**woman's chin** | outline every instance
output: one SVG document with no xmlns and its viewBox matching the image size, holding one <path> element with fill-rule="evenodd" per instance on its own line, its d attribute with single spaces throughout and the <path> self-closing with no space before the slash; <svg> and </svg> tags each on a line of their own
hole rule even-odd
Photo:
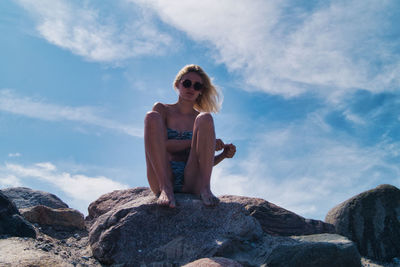
<svg viewBox="0 0 400 267">
<path fill-rule="evenodd" d="M 196 99 L 194 95 L 183 95 L 185 96 L 181 96 L 181 100 L 182 99 L 186 101 L 194 102 Z"/>
</svg>

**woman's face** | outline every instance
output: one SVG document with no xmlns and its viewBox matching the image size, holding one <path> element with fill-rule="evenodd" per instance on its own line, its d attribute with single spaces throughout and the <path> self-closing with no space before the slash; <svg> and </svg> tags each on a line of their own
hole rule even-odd
<svg viewBox="0 0 400 267">
<path fill-rule="evenodd" d="M 190 72 L 182 76 L 181 80 L 179 81 L 177 85 L 177 90 L 178 88 L 180 98 L 184 99 L 185 100 L 192 101 L 194 102 L 199 96 L 202 93 L 203 89 L 197 90 L 193 89 L 200 85 L 199 84 L 203 85 L 203 83 L 202 79 L 200 75 L 194 72 Z M 185 85 L 188 86 L 188 84 L 191 84 L 190 87 L 185 87 Z"/>
</svg>

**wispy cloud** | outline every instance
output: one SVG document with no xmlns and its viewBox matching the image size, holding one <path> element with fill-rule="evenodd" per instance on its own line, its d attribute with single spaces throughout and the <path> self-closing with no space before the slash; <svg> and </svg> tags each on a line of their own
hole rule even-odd
<svg viewBox="0 0 400 267">
<path fill-rule="evenodd" d="M 12 158 L 15 157 L 20 157 L 21 155 L 21 154 L 17 152 L 18 153 L 10 153 L 9 152 L 8 157 Z"/>
<path fill-rule="evenodd" d="M 20 180 L 14 175 L 9 175 L 2 174 L 4 175 L 0 175 L 0 188 L 15 187 L 23 186 Z"/>
<path fill-rule="evenodd" d="M 136 56 L 160 54 L 175 46 L 174 39 L 159 24 L 154 13 L 164 22 L 187 34 L 191 38 L 208 46 L 214 53 L 217 62 L 225 64 L 230 71 L 243 75 L 247 85 L 242 88 L 248 90 L 259 90 L 288 97 L 310 92 L 326 95 L 333 101 L 347 92 L 363 89 L 373 92 L 394 91 L 400 83 L 400 54 L 397 48 L 400 42 L 400 37 L 393 24 L 398 14 L 392 11 L 399 8 L 397 1 L 383 1 L 369 0 L 361 2 L 356 0 L 348 1 L 314 2 L 307 8 L 295 4 L 289 1 L 235 1 L 223 0 L 219 1 L 205 0 L 200 3 L 194 0 L 183 1 L 141 0 L 124 0 L 114 7 L 119 17 L 102 13 L 96 7 L 96 3 L 88 1 L 81 5 L 61 0 L 53 1 L 41 0 L 37 1 L 25 0 L 16 0 L 37 20 L 37 29 L 43 38 L 56 45 L 69 50 L 90 60 L 109 62 L 115 62 Z M 132 16 L 124 16 L 128 10 Z"/>
<path fill-rule="evenodd" d="M 165 48 L 170 46 L 173 40 L 170 36 L 157 30 L 150 20 L 146 16 L 146 14 L 141 14 L 142 10 L 138 9 L 136 16 L 140 19 L 123 21 L 121 16 L 126 10 L 119 10 L 120 16 L 113 16 L 112 12 L 106 14 L 102 13 L 88 2 L 76 4 L 70 1 L 58 0 L 15 0 L 31 14 L 32 14 L 37 23 L 36 27 L 41 36 L 51 43 L 66 49 L 91 61 L 110 62 L 114 62 L 141 55 L 150 55 L 159 54 L 166 50 Z"/>
<path fill-rule="evenodd" d="M 400 168 L 398 164 L 393 164 L 393 160 L 396 155 L 392 153 L 398 147 L 393 143 L 387 143 L 383 142 L 369 146 L 360 145 L 355 138 L 345 134 L 341 134 L 335 129 L 326 124 L 320 113 L 311 114 L 305 121 L 296 122 L 289 125 L 276 128 L 252 137 L 256 140 L 249 147 L 250 153 L 239 162 L 225 162 L 218 166 L 213 173 L 212 186 L 217 194 L 235 194 L 260 197 L 307 217 L 311 215 L 319 219 L 323 219 L 327 212 L 336 205 L 354 195 L 383 183 L 389 183 L 400 187 Z"/>
<path fill-rule="evenodd" d="M 309 8 L 298 6 L 291 1 L 219 1 L 205 0 L 200 3 L 194 0 L 187 1 L 137 0 L 127 0 L 155 10 L 163 21 L 186 33 L 195 40 L 205 42 L 215 51 L 216 59 L 232 71 L 243 74 L 248 85 L 243 88 L 247 90 L 259 90 L 288 97 L 308 92 L 320 93 L 334 100 L 345 93 L 360 88 L 373 92 L 394 91 L 400 83 L 399 73 L 400 69 L 400 55 L 398 49 L 400 38 L 393 22 L 396 14 L 392 11 L 399 7 L 397 1 L 351 1 L 313 2 Z"/>
<path fill-rule="evenodd" d="M 19 186 L 23 185 L 26 179 L 35 180 L 40 183 L 52 186 L 64 193 L 67 197 L 71 199 L 75 207 L 76 208 L 85 213 L 89 204 L 101 195 L 115 190 L 128 188 L 128 185 L 123 184 L 103 176 L 92 177 L 81 174 L 73 174 L 58 170 L 54 164 L 49 162 L 43 162 L 28 166 L 18 164 L 6 163 L 4 165 L 0 165 L 0 184 L 2 187 L 11 186 Z"/>
<path fill-rule="evenodd" d="M 104 118 L 98 115 L 99 111 L 96 107 L 78 107 L 64 106 L 47 103 L 41 100 L 17 96 L 12 90 L 2 89 L 0 92 L 0 111 L 48 121 L 73 121 L 101 127 L 113 130 L 137 137 L 143 137 L 143 129 L 120 123 L 113 120 Z"/>
</svg>

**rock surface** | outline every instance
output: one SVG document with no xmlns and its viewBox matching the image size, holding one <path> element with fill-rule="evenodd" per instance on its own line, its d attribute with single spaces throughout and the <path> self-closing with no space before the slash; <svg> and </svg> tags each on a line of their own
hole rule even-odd
<svg viewBox="0 0 400 267">
<path fill-rule="evenodd" d="M 85 223 L 83 214 L 76 210 L 69 208 L 63 208 L 55 209 L 41 205 L 31 207 L 20 210 L 22 216 L 32 223 L 36 223 L 40 225 L 44 225 L 51 226 L 61 229 L 65 228 L 69 229 L 72 228 L 81 229 L 79 230 L 85 229 Z"/>
<path fill-rule="evenodd" d="M 338 266 L 345 267 L 356 267 L 361 266 L 361 259 L 355 244 L 346 238 L 335 234 L 321 234 L 317 235 L 299 236 L 292 238 L 300 242 L 287 245 L 281 245 L 274 249 L 266 263 L 268 267 L 286 267 L 290 266 L 303 267 L 317 267 L 321 266 L 328 267 L 334 267 Z"/>
<path fill-rule="evenodd" d="M 212 258 L 203 258 L 190 263 L 183 266 L 184 267 L 243 267 L 243 266 L 235 261 L 225 258 L 219 257 L 216 257 Z"/>
<path fill-rule="evenodd" d="M 135 188 L 131 188 L 126 190 L 117 190 L 103 195 L 99 198 L 90 204 L 88 208 L 88 215 L 86 219 L 89 222 L 105 213 L 109 212 L 111 209 L 115 209 L 122 205 L 123 205 L 129 202 L 132 203 L 140 202 L 142 197 L 149 197 L 153 198 L 154 196 L 149 188 L 145 187 L 139 187 Z"/>
<path fill-rule="evenodd" d="M 0 191 L 0 235 L 5 235 L 23 237 L 31 237 L 36 238 L 36 232 L 33 226 L 21 216 L 16 206 Z"/>
<path fill-rule="evenodd" d="M 338 234 L 345 236 L 354 241 L 357 245 L 359 252 L 363 255 L 373 259 L 388 261 L 395 257 L 400 257 L 400 190 L 394 186 L 388 185 L 381 185 L 374 189 L 362 193 L 342 203 L 330 210 L 325 219 L 325 221 L 334 225 Z"/>
<path fill-rule="evenodd" d="M 258 238 L 248 239 L 233 235 L 238 231 L 234 229 L 222 239 L 214 239 L 217 248 L 212 251 L 206 251 L 207 256 L 195 258 L 188 266 L 214 266 L 235 266 L 239 264 L 247 266 L 346 266 L 350 259 L 354 259 L 354 266 L 359 266 L 358 255 L 354 245 L 346 239 L 337 235 L 324 234 L 320 235 L 284 237 L 269 235 L 263 232 Z M 35 229 L 37 233 L 37 238 L 0 236 L 0 266 L 103 266 L 93 256 L 89 243 L 87 230 L 71 229 L 67 232 L 67 228 L 58 229 L 52 226 L 43 225 Z M 107 225 L 115 225 L 117 217 L 127 221 L 134 221 L 128 216 L 139 216 L 135 214 L 126 214 L 122 216 L 127 210 L 141 210 L 132 207 L 141 203 L 148 206 L 154 205 L 154 197 L 148 188 L 136 188 L 127 190 L 113 192 L 103 196 L 91 206 L 91 221 L 93 228 L 99 220 L 108 220 Z M 144 225 L 158 222 L 158 228 L 165 231 L 161 236 L 165 239 L 169 236 L 168 230 L 174 227 L 163 224 L 165 220 L 162 216 L 175 216 L 181 207 L 194 206 L 206 210 L 206 214 L 212 214 L 216 208 L 204 208 L 199 200 L 192 196 L 180 195 L 178 203 L 183 205 L 174 210 L 165 209 L 158 207 L 152 209 L 142 208 L 142 213 Z M 168 260 L 181 253 L 192 254 L 190 242 L 197 243 L 202 241 L 192 234 L 188 240 L 182 239 L 184 235 L 172 237 L 172 241 L 163 246 L 155 249 L 156 256 L 165 251 L 170 258 L 152 263 L 146 266 L 173 266 L 174 260 Z M 362 258 L 362 267 L 393 267 L 398 266 L 399 259 L 385 263 Z M 9 213 L 1 213 L 7 211 L 18 212 L 16 207 L 4 196 L 8 203 L 3 206 L 0 195 L 0 221 L 4 218 L 9 218 Z M 239 202 L 234 205 L 241 207 L 239 213 L 232 217 L 239 219 L 243 216 L 251 218 L 250 213 L 255 217 L 251 206 Z M 147 221 L 147 215 L 158 212 L 159 221 Z M 182 219 L 182 223 L 174 226 L 185 226 L 185 222 L 193 223 L 193 217 L 189 215 Z M 223 205 L 230 205 L 229 201 L 241 197 L 225 196 L 222 201 Z M 122 231 L 111 227 L 105 228 L 101 231 L 106 236 L 111 236 L 108 231 Z M 199 224 L 208 225 L 204 216 L 198 222 Z M 186 229 L 174 229 L 179 233 L 193 231 Z M 133 236 L 131 240 L 140 241 L 141 236 Z M 112 212 L 114 208 L 118 209 L 119 216 Z M 145 231 L 152 227 L 137 227 Z M 226 216 L 221 212 L 222 221 Z M 4 208 L 11 204 L 11 208 Z"/>
<path fill-rule="evenodd" d="M 264 232 L 272 235 L 281 236 L 306 235 L 326 233 L 335 233 L 335 229 L 333 225 L 317 220 L 306 219 L 292 212 L 271 203 L 263 199 L 238 196 L 222 196 L 221 199 L 227 201 L 240 203 L 250 214 L 252 216 L 258 220 Z"/>
<path fill-rule="evenodd" d="M 32 267 L 36 266 L 47 267 L 60 267 L 91 266 L 101 267 L 102 265 L 92 257 L 91 251 L 88 245 L 88 240 L 87 233 L 79 232 L 81 237 L 77 238 L 73 237 L 61 238 L 53 238 L 44 234 L 39 232 L 37 239 L 30 238 L 12 237 L 4 239 L 0 239 L 0 266 L 5 266 Z"/>
<path fill-rule="evenodd" d="M 326 233 L 335 233 L 335 229 L 333 225 L 318 220 L 306 219 L 292 212 L 259 198 L 254 198 L 238 196 L 228 196 L 221 196 L 220 199 L 229 202 L 233 202 L 238 203 L 246 209 L 252 217 L 256 218 L 260 224 L 264 232 L 272 235 L 281 236 L 304 235 Z M 89 214 L 86 220 L 90 221 L 115 208 L 129 202 L 134 203 L 140 200 L 141 197 L 154 196 L 148 187 L 139 187 L 126 190 L 118 190 L 104 195 L 95 201 L 91 203 L 88 209 Z"/>
<path fill-rule="evenodd" d="M 16 205 L 18 209 L 27 208 L 39 205 L 43 205 L 52 208 L 68 208 L 68 205 L 56 196 L 53 194 L 48 193 L 43 191 L 33 190 L 29 188 L 21 187 L 16 187 L 12 188 L 8 188 L 0 190 Z"/>
<path fill-rule="evenodd" d="M 90 205 L 89 214 L 92 224 L 89 235 L 89 240 L 94 256 L 104 264 L 124 264 L 138 266 L 142 264 L 170 266 L 187 264 L 199 258 L 223 257 L 228 258 L 246 266 L 259 266 L 266 264 L 273 266 L 296 266 L 301 261 L 308 264 L 303 266 L 323 266 L 318 263 L 331 264 L 325 266 L 360 266 L 360 257 L 354 244 L 347 239 L 343 240 L 336 235 L 316 235 L 312 241 L 299 238 L 271 236 L 263 232 L 260 223 L 250 214 L 257 209 L 257 203 L 264 204 L 263 200 L 232 196 L 223 196 L 218 206 L 211 208 L 205 207 L 199 199 L 190 195 L 176 194 L 177 206 L 174 210 L 157 206 L 155 197 L 146 187 L 133 189 L 116 191 L 105 195 Z M 283 254 L 287 258 L 286 265 L 278 264 Z M 298 258 L 287 257 L 293 253 L 297 254 Z M 203 259 L 203 263 L 211 259 Z"/>
<path fill-rule="evenodd" d="M 118 192 L 102 197 L 108 204 L 103 206 L 112 207 L 108 205 L 114 201 L 122 204 L 115 205 L 110 211 L 99 216 L 105 209 L 96 208 L 96 213 L 91 216 L 97 218 L 92 225 L 89 234 L 89 239 L 93 254 L 97 259 L 106 264 L 126 264 L 130 266 L 138 266 L 142 264 L 161 264 L 165 263 L 182 265 L 204 257 L 211 257 L 217 255 L 220 250 L 239 242 L 250 242 L 262 238 L 263 232 L 258 222 L 250 216 L 245 215 L 243 207 L 239 204 L 222 202 L 216 207 L 212 208 L 205 207 L 200 200 L 191 195 L 180 194 L 176 196 L 177 208 L 173 209 L 157 206 L 155 196 L 151 193 L 145 194 L 143 189 L 136 190 L 123 190 L 119 192 L 124 197 L 129 194 L 132 199 L 132 192 L 137 192 L 140 197 L 133 195 L 133 200 L 124 203 L 117 198 Z"/>
</svg>

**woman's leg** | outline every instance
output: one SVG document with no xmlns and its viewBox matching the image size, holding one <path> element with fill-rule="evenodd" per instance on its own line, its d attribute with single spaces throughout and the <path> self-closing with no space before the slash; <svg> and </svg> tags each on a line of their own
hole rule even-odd
<svg viewBox="0 0 400 267">
<path fill-rule="evenodd" d="M 211 206 L 217 204 L 218 200 L 212 193 L 210 189 L 210 181 L 212 170 L 214 164 L 215 142 L 215 133 L 213 119 L 210 113 L 202 113 L 197 116 L 194 125 L 192 143 L 191 149 L 185 170 L 183 191 L 200 195 L 201 198 L 205 205 Z"/>
<path fill-rule="evenodd" d="M 161 205 L 176 207 L 173 191 L 173 177 L 167 155 L 165 138 L 166 134 L 166 129 L 161 116 L 158 112 L 154 111 L 146 113 L 145 121 L 144 138 L 148 181 L 151 189 L 156 195 L 160 194 L 158 202 Z"/>
</svg>

